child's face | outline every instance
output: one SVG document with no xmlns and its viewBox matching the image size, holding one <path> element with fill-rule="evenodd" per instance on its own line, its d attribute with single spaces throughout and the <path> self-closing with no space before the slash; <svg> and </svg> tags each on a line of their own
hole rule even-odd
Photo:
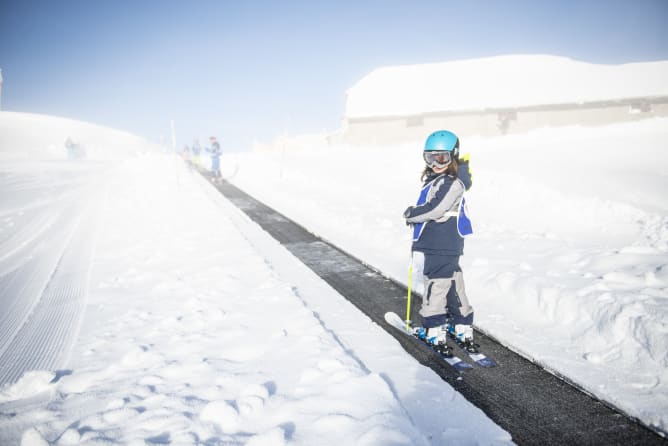
<svg viewBox="0 0 668 446">
<path fill-rule="evenodd" d="M 449 165 L 447 165 L 443 167 L 438 167 L 436 166 L 432 167 L 432 169 L 436 174 L 440 174 L 445 172 L 448 168 Z"/>
</svg>

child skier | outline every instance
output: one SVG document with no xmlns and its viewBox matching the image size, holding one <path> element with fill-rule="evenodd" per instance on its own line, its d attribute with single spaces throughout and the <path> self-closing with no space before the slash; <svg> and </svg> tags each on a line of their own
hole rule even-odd
<svg viewBox="0 0 668 446">
<path fill-rule="evenodd" d="M 445 130 L 433 132 L 426 140 L 423 155 L 426 165 L 422 175 L 424 183 L 420 200 L 417 205 L 408 207 L 404 213 L 407 224 L 419 226 L 414 233 L 413 250 L 424 254 L 424 295 L 420 313 L 423 325 L 414 329 L 416 335 L 445 350 L 448 333 L 454 335 L 460 344 L 468 351 L 475 352 L 472 326 L 474 311 L 465 292 L 462 270 L 458 261 L 463 252 L 464 240 L 458 230 L 457 222 L 461 200 L 465 190 L 471 186 L 471 177 L 468 167 L 468 159 L 459 159 L 459 140 L 455 134 Z"/>
</svg>

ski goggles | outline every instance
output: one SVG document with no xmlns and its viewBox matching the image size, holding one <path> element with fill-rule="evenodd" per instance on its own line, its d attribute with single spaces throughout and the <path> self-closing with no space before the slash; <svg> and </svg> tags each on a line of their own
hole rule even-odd
<svg viewBox="0 0 668 446">
<path fill-rule="evenodd" d="M 452 159 L 452 152 L 448 151 L 423 151 L 423 157 L 426 164 L 430 167 L 437 167 L 442 168 L 446 166 L 451 163 Z"/>
</svg>

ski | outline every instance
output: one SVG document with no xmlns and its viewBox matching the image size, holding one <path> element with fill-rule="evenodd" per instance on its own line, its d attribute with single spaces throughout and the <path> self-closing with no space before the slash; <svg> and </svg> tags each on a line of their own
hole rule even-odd
<svg viewBox="0 0 668 446">
<path fill-rule="evenodd" d="M 419 341 L 422 341 L 406 329 L 406 323 L 400 316 L 393 312 L 387 312 L 385 315 L 385 319 L 388 324 L 397 329 L 406 335 Z M 425 342 L 424 343 L 431 347 L 433 351 L 439 355 L 442 359 L 454 368 L 459 371 L 467 370 L 473 368 L 473 366 L 454 355 L 444 355 L 434 349 L 432 345 Z"/>
<path fill-rule="evenodd" d="M 495 361 L 484 354 L 478 351 L 478 344 L 473 344 L 476 351 L 469 351 L 463 342 L 462 342 L 456 337 L 454 333 L 448 332 L 449 336 L 453 341 L 456 344 L 479 366 L 488 368 L 497 366 Z"/>
</svg>

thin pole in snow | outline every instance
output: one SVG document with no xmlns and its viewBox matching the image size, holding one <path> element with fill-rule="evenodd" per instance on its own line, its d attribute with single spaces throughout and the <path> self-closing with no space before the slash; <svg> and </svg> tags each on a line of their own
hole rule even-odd
<svg viewBox="0 0 668 446">
<path fill-rule="evenodd" d="M 172 154 L 175 158 L 175 163 L 174 165 L 175 169 L 175 173 L 177 181 L 177 189 L 180 189 L 180 183 L 179 166 L 176 165 L 177 161 L 176 160 L 177 153 L 176 148 L 176 146 L 175 123 L 173 119 L 170 122 L 171 129 L 172 147 Z"/>
</svg>

